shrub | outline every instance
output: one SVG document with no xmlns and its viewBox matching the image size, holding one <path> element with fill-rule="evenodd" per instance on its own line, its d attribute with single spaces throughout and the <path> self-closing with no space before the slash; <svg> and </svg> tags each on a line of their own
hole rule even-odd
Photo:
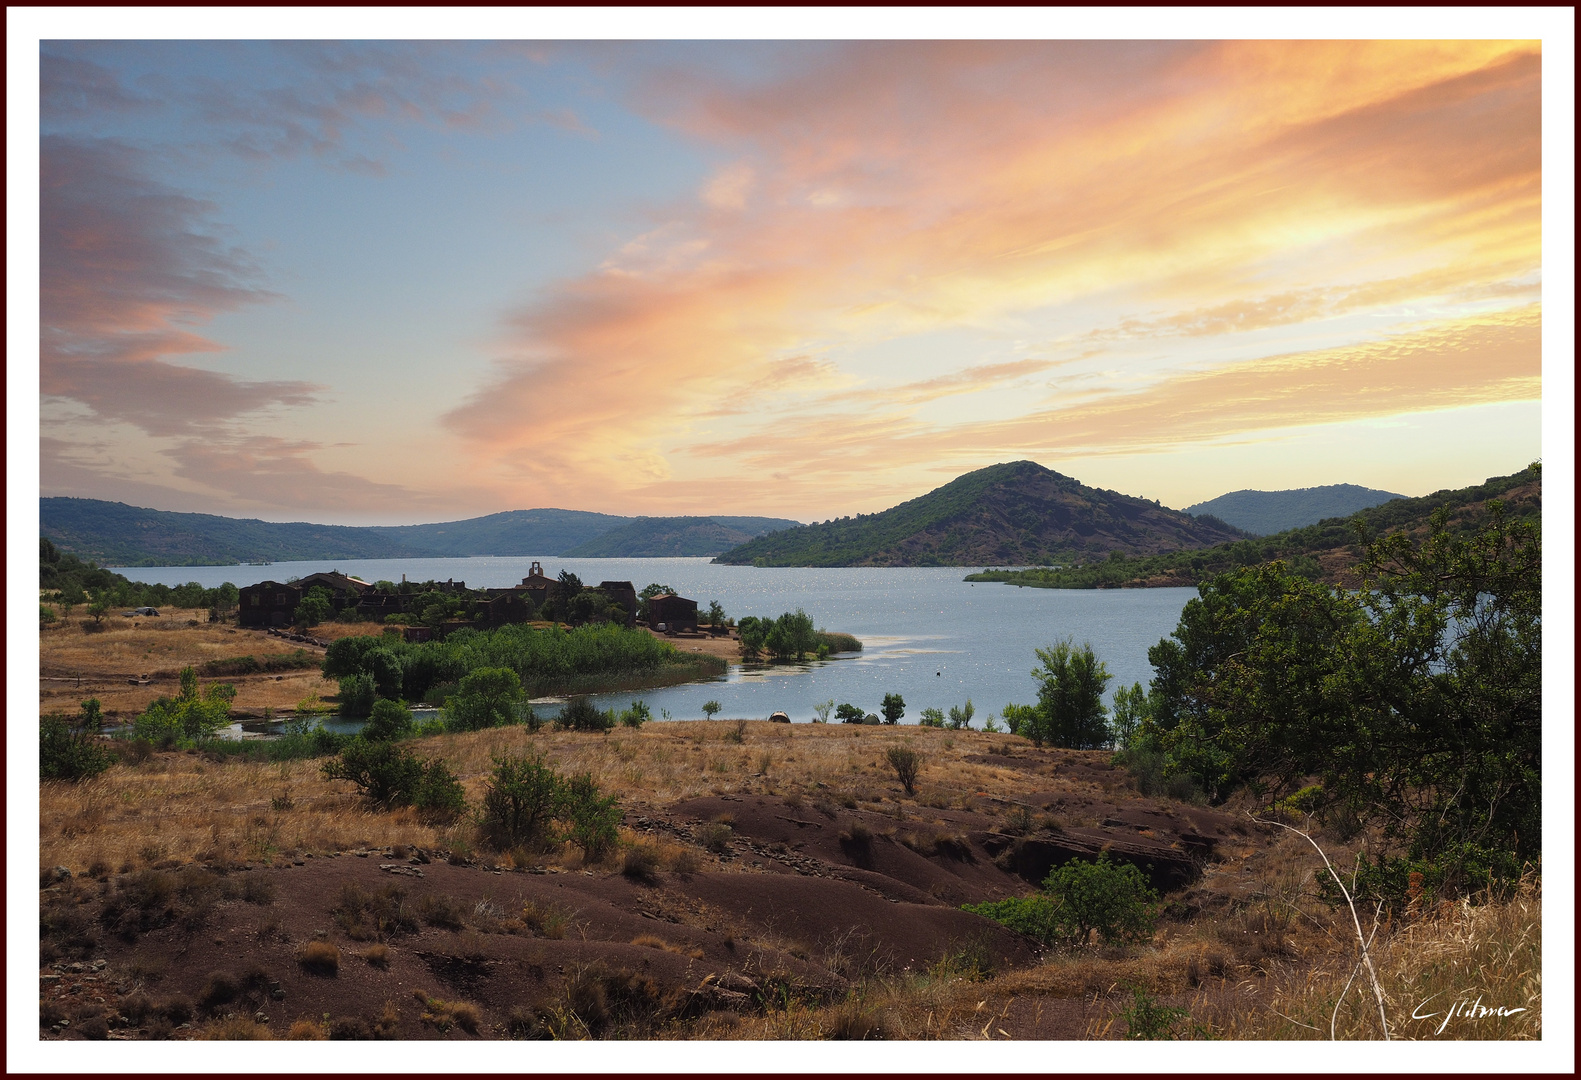
<svg viewBox="0 0 1581 1080">
<path fill-rule="evenodd" d="M 617 829 L 622 816 L 614 796 L 602 796 L 591 774 L 583 774 L 572 779 L 566 787 L 562 805 L 564 817 L 568 826 L 568 837 L 581 846 L 588 861 L 597 862 L 617 838 Z"/>
<path fill-rule="evenodd" d="M 1094 930 L 1108 944 L 1144 939 L 1152 934 L 1160 909 L 1157 892 L 1150 888 L 1140 870 L 1132 864 L 1111 862 L 1106 852 L 1093 862 L 1074 860 L 1052 870 L 1043 884 L 1057 904 L 1062 935 L 1076 945 L 1085 944 Z"/>
<path fill-rule="evenodd" d="M 293 1022 L 286 1035 L 287 1040 L 308 1041 L 321 1041 L 326 1039 L 327 1035 L 322 1024 L 301 1017 Z"/>
<path fill-rule="evenodd" d="M 886 757 L 890 765 L 894 768 L 906 794 L 912 797 L 915 793 L 915 784 L 923 759 L 922 755 L 909 746 L 889 747 L 886 753 Z"/>
<path fill-rule="evenodd" d="M 388 968 L 390 953 L 388 947 L 382 944 L 375 944 L 364 951 L 360 956 L 364 961 L 377 968 L 384 969 Z"/>
<path fill-rule="evenodd" d="M 640 699 L 632 702 L 631 706 L 620 714 L 620 722 L 625 726 L 633 728 L 640 728 L 642 724 L 651 719 L 651 712 L 644 702 Z"/>
<path fill-rule="evenodd" d="M 1160 1005 L 1154 997 L 1141 985 L 1131 984 L 1126 987 L 1132 993 L 1132 1000 L 1122 1012 L 1127 1028 L 1124 1038 L 1128 1040 L 1172 1040 L 1177 1038 L 1176 1025 L 1189 1016 L 1188 1010 Z"/>
<path fill-rule="evenodd" d="M 537 754 L 519 757 L 499 756 L 493 758 L 494 769 L 485 789 L 481 819 L 486 839 L 501 849 L 522 845 L 540 844 L 548 838 L 548 827 L 559 810 L 563 796 L 564 782 L 557 772 Z"/>
<path fill-rule="evenodd" d="M 959 707 L 951 706 L 948 713 L 949 718 L 947 725 L 951 730 L 966 730 L 970 729 L 972 719 L 975 713 L 975 709 L 969 697 L 964 705 Z"/>
<path fill-rule="evenodd" d="M 1045 945 L 1053 944 L 1061 938 L 1055 903 L 1047 895 L 1039 894 L 1029 897 L 1013 897 L 999 901 L 963 905 L 963 910 L 988 918 Z"/>
<path fill-rule="evenodd" d="M 229 684 L 211 684 L 200 693 L 195 669 L 189 666 L 180 672 L 180 691 L 175 699 L 160 697 L 133 723 L 134 737 L 150 739 L 154 743 L 168 746 L 179 740 L 194 740 L 212 735 L 228 724 L 230 703 L 235 697 L 235 688 Z"/>
<path fill-rule="evenodd" d="M 328 941 L 311 941 L 306 944 L 298 958 L 299 965 L 311 973 L 329 976 L 337 975 L 339 969 L 340 955 L 338 948 Z"/>
<path fill-rule="evenodd" d="M 716 700 L 709 700 L 702 705 L 702 710 L 705 714 L 706 719 L 711 720 L 722 709 L 722 705 Z"/>
<path fill-rule="evenodd" d="M 881 708 L 884 724 L 897 724 L 904 715 L 905 703 L 902 695 L 895 693 L 887 693 L 882 700 Z"/>
<path fill-rule="evenodd" d="M 580 696 L 571 698 L 554 724 L 558 730 L 590 731 L 606 732 L 615 726 L 616 720 L 612 713 L 597 709 L 586 696 Z"/>
<path fill-rule="evenodd" d="M 865 715 L 864 711 L 858 707 L 848 703 L 843 703 L 836 708 L 835 715 L 842 723 L 853 723 L 858 724 L 863 723 Z"/>
<path fill-rule="evenodd" d="M 339 758 L 325 763 L 321 770 L 327 779 L 349 780 L 358 787 L 361 795 L 370 802 L 383 807 L 414 805 L 433 817 L 452 817 L 465 810 L 464 790 L 443 761 L 418 759 L 411 751 L 387 742 L 370 742 L 362 738 L 355 738 L 346 745 Z"/>
<path fill-rule="evenodd" d="M 701 846 L 715 854 L 722 854 L 727 850 L 733 834 L 731 825 L 721 822 L 709 822 L 698 827 L 694 833 L 694 839 Z"/>
<path fill-rule="evenodd" d="M 938 728 L 943 728 L 945 721 L 944 712 L 936 707 L 928 707 L 921 711 L 919 722 L 920 726 Z"/>
<path fill-rule="evenodd" d="M 373 703 L 369 720 L 360 733 L 367 741 L 392 741 L 410 736 L 414 729 L 414 719 L 410 710 L 397 701 L 381 699 Z"/>
<path fill-rule="evenodd" d="M 467 806 L 463 787 L 442 759 L 433 759 L 424 763 L 421 777 L 411 803 L 421 811 L 427 819 L 451 821 L 465 812 Z"/>
<path fill-rule="evenodd" d="M 64 715 L 50 714 L 40 718 L 40 778 L 75 781 L 97 775 L 110 767 L 116 758 L 97 738 L 85 732 L 73 731 Z"/>
<path fill-rule="evenodd" d="M 626 849 L 621 861 L 621 873 L 631 879 L 644 882 L 651 882 L 655 879 L 660 860 L 657 848 L 650 843 L 637 843 Z"/>
</svg>

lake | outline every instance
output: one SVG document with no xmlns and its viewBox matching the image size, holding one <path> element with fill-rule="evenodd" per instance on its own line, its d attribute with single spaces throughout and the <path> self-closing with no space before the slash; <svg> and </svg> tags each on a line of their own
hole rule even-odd
<svg viewBox="0 0 1581 1080">
<path fill-rule="evenodd" d="M 904 722 L 915 723 L 923 707 L 947 708 L 973 700 L 977 726 L 1008 703 L 1034 703 L 1036 650 L 1066 637 L 1089 643 L 1114 677 L 1109 691 L 1152 678 L 1146 650 L 1171 632 L 1195 589 L 1055 590 L 961 581 L 970 568 L 763 568 L 715 565 L 706 558 L 580 559 L 538 557 L 550 577 L 568 569 L 589 585 L 604 580 L 630 580 L 638 590 L 653 582 L 669 585 L 704 608 L 716 599 L 730 617 L 774 616 L 801 607 L 821 629 L 852 633 L 865 643 L 863 652 L 799 665 L 733 665 L 727 675 L 711 682 L 595 697 L 600 707 L 625 707 L 638 696 L 647 702 L 655 718 L 700 719 L 704 701 L 719 700 L 724 718 L 764 718 L 779 709 L 796 721 L 811 721 L 815 704 L 832 699 L 878 713 L 884 694 L 898 691 L 907 703 Z M 209 588 L 228 581 L 240 586 L 334 569 L 368 580 L 457 580 L 475 588 L 513 586 L 526 576 L 534 557 L 476 557 L 472 558 L 282 562 L 267 566 L 117 568 L 129 579 L 173 586 L 194 580 Z"/>
</svg>

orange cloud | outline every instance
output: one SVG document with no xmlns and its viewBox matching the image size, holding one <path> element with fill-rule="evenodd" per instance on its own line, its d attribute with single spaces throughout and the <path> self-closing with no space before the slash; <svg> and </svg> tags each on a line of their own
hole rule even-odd
<svg viewBox="0 0 1581 1080">
<path fill-rule="evenodd" d="M 494 379 L 445 420 L 501 489 L 565 498 L 593 489 L 630 510 L 677 510 L 676 500 L 735 491 L 740 472 L 797 463 L 783 490 L 741 496 L 785 513 L 799 497 L 807 512 L 876 488 L 881 470 L 938 462 L 938 455 L 1025 454 L 1046 446 L 1127 447 L 1291 424 L 1537 395 L 1534 283 L 1540 266 L 1540 52 L 1522 42 L 1080 43 L 859 43 L 808 53 L 765 51 L 764 72 L 745 84 L 667 68 L 640 75 L 632 94 L 651 115 L 725 152 L 731 164 L 593 275 L 564 283 L 514 316 Z M 940 416 L 946 399 L 1013 385 L 1081 349 L 1087 357 L 1064 372 L 1084 387 L 1080 406 L 1061 410 L 1030 394 L 997 419 Z M 996 342 L 999 353 L 907 365 L 866 359 L 867 350 L 944 332 Z M 1140 355 L 1129 338 L 1172 341 L 1180 356 Z M 1516 310 L 1513 323 L 1468 314 L 1491 306 Z M 1065 343 L 1030 358 L 1012 340 Z M 1413 310 L 1430 302 L 1444 312 L 1437 328 Z M 1500 365 L 1479 374 L 1469 354 Z M 1167 367 L 1204 373 L 1159 379 Z"/>
</svg>

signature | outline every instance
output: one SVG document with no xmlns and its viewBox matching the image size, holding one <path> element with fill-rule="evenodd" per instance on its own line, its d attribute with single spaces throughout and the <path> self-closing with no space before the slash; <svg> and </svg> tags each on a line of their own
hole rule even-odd
<svg viewBox="0 0 1581 1080">
<path fill-rule="evenodd" d="M 1413 1020 L 1427 1020 L 1442 1015 L 1443 1018 L 1434 1034 L 1441 1034 L 1451 1020 L 1457 1017 L 1474 1020 L 1495 1017 L 1511 1016 L 1527 1011 L 1526 1007 L 1483 1006 L 1481 994 L 1473 1002 L 1462 999 L 1456 1002 L 1445 1012 L 1441 1014 L 1437 1012 L 1422 1014 L 1420 1010 L 1435 998 L 1442 995 L 1436 994 L 1422 1002 L 1414 1009 L 1411 1015 Z"/>
</svg>

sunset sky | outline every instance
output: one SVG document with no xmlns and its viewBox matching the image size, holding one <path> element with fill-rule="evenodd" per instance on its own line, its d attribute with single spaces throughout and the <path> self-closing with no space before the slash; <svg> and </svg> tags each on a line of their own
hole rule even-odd
<svg viewBox="0 0 1581 1080">
<path fill-rule="evenodd" d="M 38 49 L 40 491 L 174 510 L 357 524 L 437 521 L 534 506 L 633 514 L 768 514 L 808 521 L 881 510 L 992 462 L 1029 458 L 1088 483 L 1183 506 L 1233 490 L 1351 482 L 1414 495 L 1510 472 L 1543 455 L 1543 47 L 1538 41 L 387 41 L 363 43 L 45 40 Z"/>
</svg>

